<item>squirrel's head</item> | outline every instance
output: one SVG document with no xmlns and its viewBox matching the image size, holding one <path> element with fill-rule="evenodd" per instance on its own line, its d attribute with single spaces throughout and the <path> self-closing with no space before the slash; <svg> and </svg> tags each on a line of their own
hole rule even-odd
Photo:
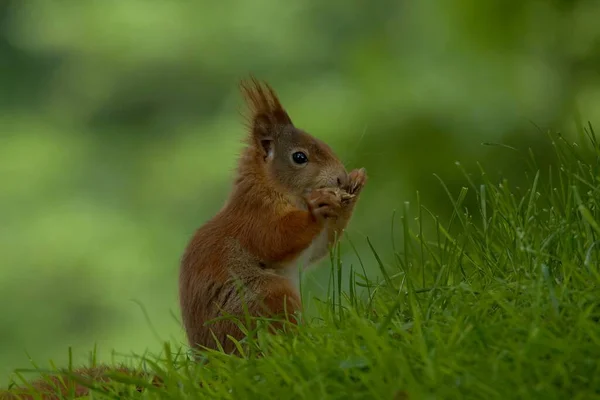
<svg viewBox="0 0 600 400">
<path fill-rule="evenodd" d="M 343 164 L 327 144 L 304 131 L 295 127 L 272 88 L 266 83 L 262 85 L 253 78 L 250 82 L 243 82 L 241 88 L 251 112 L 248 122 L 250 133 L 250 145 L 253 151 L 253 155 L 271 180 L 284 187 L 289 192 L 300 195 L 309 190 L 324 187 L 337 187 L 344 188 L 348 183 L 348 174 Z"/>
</svg>

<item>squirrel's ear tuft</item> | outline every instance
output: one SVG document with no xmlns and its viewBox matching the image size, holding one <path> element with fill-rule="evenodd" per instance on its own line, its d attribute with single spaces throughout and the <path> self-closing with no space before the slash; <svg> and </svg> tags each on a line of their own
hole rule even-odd
<svg viewBox="0 0 600 400">
<path fill-rule="evenodd" d="M 254 143 L 261 146 L 268 153 L 268 148 L 280 130 L 280 127 L 293 124 L 289 116 L 281 104 L 274 90 L 266 83 L 261 83 L 253 77 L 248 81 L 242 81 L 240 87 L 250 111 L 247 122 Z"/>
</svg>

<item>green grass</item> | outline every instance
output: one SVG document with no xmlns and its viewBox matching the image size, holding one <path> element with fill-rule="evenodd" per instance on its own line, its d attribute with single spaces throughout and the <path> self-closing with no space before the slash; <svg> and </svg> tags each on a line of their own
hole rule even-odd
<svg viewBox="0 0 600 400">
<path fill-rule="evenodd" d="M 272 337 L 260 331 L 241 345 L 248 357 L 230 357 L 215 351 L 204 354 L 206 362 L 192 363 L 185 349 L 174 351 L 167 343 L 161 355 L 146 356 L 142 364 L 133 360 L 129 363 L 164 378 L 167 386 L 156 389 L 143 380 L 138 383 L 148 388 L 142 395 L 126 384 L 132 380 L 115 374 L 115 382 L 110 388 L 93 390 L 93 398 L 327 399 L 332 398 L 399 399 L 456 398 L 591 399 L 600 397 L 600 147 L 590 125 L 575 145 L 559 135 L 548 135 L 555 148 L 555 162 L 547 168 L 538 167 L 533 152 L 522 152 L 524 184 L 519 188 L 504 180 L 496 181 L 481 170 L 465 175 L 464 188 L 457 193 L 446 192 L 454 210 L 448 221 L 442 221 L 418 199 L 415 205 L 406 203 L 389 227 L 394 245 L 392 254 L 378 254 L 378 243 L 368 242 L 373 254 L 356 254 L 356 265 L 342 265 L 339 251 L 352 252 L 357 238 L 345 238 L 331 259 L 331 277 L 328 296 L 320 305 L 320 314 L 295 332 Z M 364 274 L 366 260 L 375 260 L 381 270 L 377 279 L 368 279 Z"/>
</svg>

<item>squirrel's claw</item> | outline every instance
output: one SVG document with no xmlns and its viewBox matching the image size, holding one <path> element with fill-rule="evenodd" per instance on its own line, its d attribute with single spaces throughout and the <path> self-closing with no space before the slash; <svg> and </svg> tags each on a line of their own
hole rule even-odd
<svg viewBox="0 0 600 400">
<path fill-rule="evenodd" d="M 352 195 L 352 197 L 356 197 L 360 192 L 366 183 L 367 179 L 367 176 L 365 168 L 359 168 L 361 169 L 356 169 L 350 172 L 349 177 L 349 187 L 347 191 L 349 195 Z"/>
<path fill-rule="evenodd" d="M 323 188 L 314 190 L 305 198 L 310 211 L 318 219 L 328 218 L 337 216 L 342 202 L 342 194 L 336 190 L 328 188 Z"/>
</svg>

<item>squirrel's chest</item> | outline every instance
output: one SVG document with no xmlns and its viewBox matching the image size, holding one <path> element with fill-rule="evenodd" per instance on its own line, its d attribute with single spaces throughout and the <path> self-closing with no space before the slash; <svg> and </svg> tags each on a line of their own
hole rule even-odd
<svg viewBox="0 0 600 400">
<path fill-rule="evenodd" d="M 323 229 L 319 235 L 313 240 L 309 247 L 302 252 L 293 260 L 288 262 L 281 270 L 281 274 L 290 280 L 293 284 L 297 291 L 299 291 L 300 276 L 300 272 L 306 269 L 313 263 L 325 256 L 328 252 L 328 238 L 327 229 Z"/>
</svg>

